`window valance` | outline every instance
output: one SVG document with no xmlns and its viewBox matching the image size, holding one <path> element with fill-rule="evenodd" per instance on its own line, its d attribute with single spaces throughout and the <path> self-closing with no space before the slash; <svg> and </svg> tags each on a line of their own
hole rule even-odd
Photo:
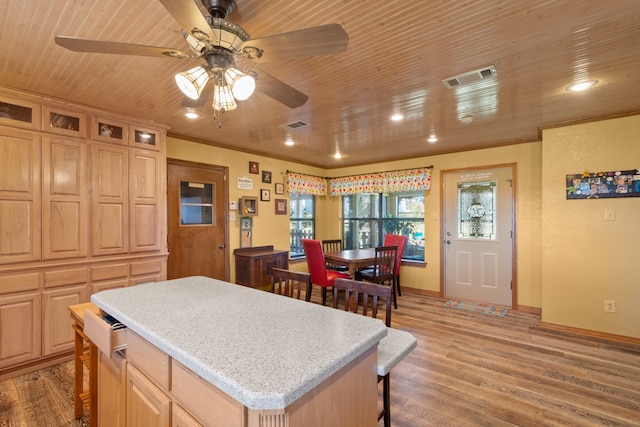
<svg viewBox="0 0 640 427">
<path fill-rule="evenodd" d="M 328 186 L 326 178 L 289 171 L 287 175 L 287 185 L 289 193 L 306 194 L 321 196 L 326 196 Z"/>
<path fill-rule="evenodd" d="M 330 196 L 347 195 L 365 193 L 399 192 L 421 190 L 429 190 L 431 181 L 431 167 L 420 168 L 381 172 L 332 178 L 329 180 Z"/>
<path fill-rule="evenodd" d="M 380 172 L 331 178 L 327 178 L 288 171 L 287 185 L 290 193 L 307 194 L 322 196 L 330 195 L 337 196 L 364 193 L 399 192 L 421 190 L 426 190 L 430 189 L 432 166 L 427 167 Z"/>
</svg>

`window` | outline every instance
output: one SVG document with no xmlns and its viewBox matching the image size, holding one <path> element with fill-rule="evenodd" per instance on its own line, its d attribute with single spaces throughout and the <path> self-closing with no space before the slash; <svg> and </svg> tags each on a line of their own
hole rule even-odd
<svg viewBox="0 0 640 427">
<path fill-rule="evenodd" d="M 209 183 L 190 182 L 180 181 L 180 216 L 182 225 L 209 225 L 213 224 L 213 197 L 213 185 Z"/>
<path fill-rule="evenodd" d="M 290 258 L 296 258 L 303 257 L 304 253 L 300 239 L 315 239 L 315 200 L 313 195 L 292 193 L 290 196 Z"/>
<path fill-rule="evenodd" d="M 414 192 L 362 194 L 343 196 L 343 232 L 345 248 L 351 249 L 368 248 L 383 245 L 385 234 L 401 234 L 407 236 L 407 244 L 403 253 L 403 259 L 408 260 L 424 261 L 424 192 L 419 190 Z"/>
</svg>

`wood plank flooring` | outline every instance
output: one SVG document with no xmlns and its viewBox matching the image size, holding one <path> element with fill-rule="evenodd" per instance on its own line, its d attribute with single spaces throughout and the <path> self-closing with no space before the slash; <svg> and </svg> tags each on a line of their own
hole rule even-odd
<svg viewBox="0 0 640 427">
<path fill-rule="evenodd" d="M 444 299 L 412 294 L 408 288 L 398 300 L 399 308 L 392 313 L 393 327 L 410 331 L 418 340 L 418 347 L 391 372 L 391 416 L 393 427 L 447 426 L 640 426 L 640 346 L 550 331 L 540 328 L 538 316 L 511 310 L 504 318 L 468 312 L 444 306 Z M 66 363 L 0 382 L 0 427 L 87 426 L 86 419 L 72 420 L 72 364 Z M 319 302 L 319 292 L 315 287 L 312 302 Z"/>
</svg>

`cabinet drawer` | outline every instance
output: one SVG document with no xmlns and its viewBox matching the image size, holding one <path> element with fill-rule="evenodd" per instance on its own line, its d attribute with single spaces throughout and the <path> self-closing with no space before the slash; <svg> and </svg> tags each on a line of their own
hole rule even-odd
<svg viewBox="0 0 640 427">
<path fill-rule="evenodd" d="M 169 356 L 161 350 L 134 332 L 129 331 L 127 338 L 127 359 L 133 364 L 157 385 L 165 390 L 169 390 Z"/>
<path fill-rule="evenodd" d="M 239 402 L 233 399 L 206 381 L 184 366 L 172 359 L 172 367 L 171 371 L 172 379 L 172 385 L 171 394 L 177 402 L 193 416 L 210 427 L 219 427 L 242 426 L 246 425 L 246 420 L 244 406 Z"/>
<path fill-rule="evenodd" d="M 111 355 L 112 352 L 126 348 L 126 341 L 127 331 L 126 327 L 117 328 L 111 325 L 100 316 L 87 309 L 84 316 L 84 332 L 88 339 L 93 343 L 106 355 Z"/>
</svg>

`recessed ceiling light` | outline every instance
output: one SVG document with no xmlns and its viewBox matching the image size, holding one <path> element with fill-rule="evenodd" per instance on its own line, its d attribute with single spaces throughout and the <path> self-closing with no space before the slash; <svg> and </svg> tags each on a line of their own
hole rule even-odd
<svg viewBox="0 0 640 427">
<path fill-rule="evenodd" d="M 590 88 L 594 86 L 598 83 L 598 80 L 587 80 L 589 81 L 584 81 L 576 83 L 571 85 L 566 88 L 567 91 L 582 91 Z"/>
<path fill-rule="evenodd" d="M 199 114 L 193 111 L 188 111 L 184 113 L 185 117 L 189 118 L 190 119 L 195 119 L 199 117 Z"/>
<path fill-rule="evenodd" d="M 465 115 L 460 118 L 460 119 L 462 123 L 468 124 L 473 122 L 474 120 L 474 116 L 472 115 Z"/>
<path fill-rule="evenodd" d="M 428 137 L 427 141 L 430 143 L 434 143 L 438 141 L 438 139 L 435 134 L 432 134 Z"/>
<path fill-rule="evenodd" d="M 337 159 L 341 159 L 342 157 L 341 153 L 338 151 L 336 151 L 334 155 L 334 158 Z"/>
<path fill-rule="evenodd" d="M 391 116 L 391 120 L 394 121 L 400 121 L 404 119 L 404 116 L 401 114 L 395 114 Z"/>
<path fill-rule="evenodd" d="M 294 145 L 294 141 L 290 138 L 288 137 L 285 141 L 285 145 L 289 146 L 293 146 Z"/>
</svg>

